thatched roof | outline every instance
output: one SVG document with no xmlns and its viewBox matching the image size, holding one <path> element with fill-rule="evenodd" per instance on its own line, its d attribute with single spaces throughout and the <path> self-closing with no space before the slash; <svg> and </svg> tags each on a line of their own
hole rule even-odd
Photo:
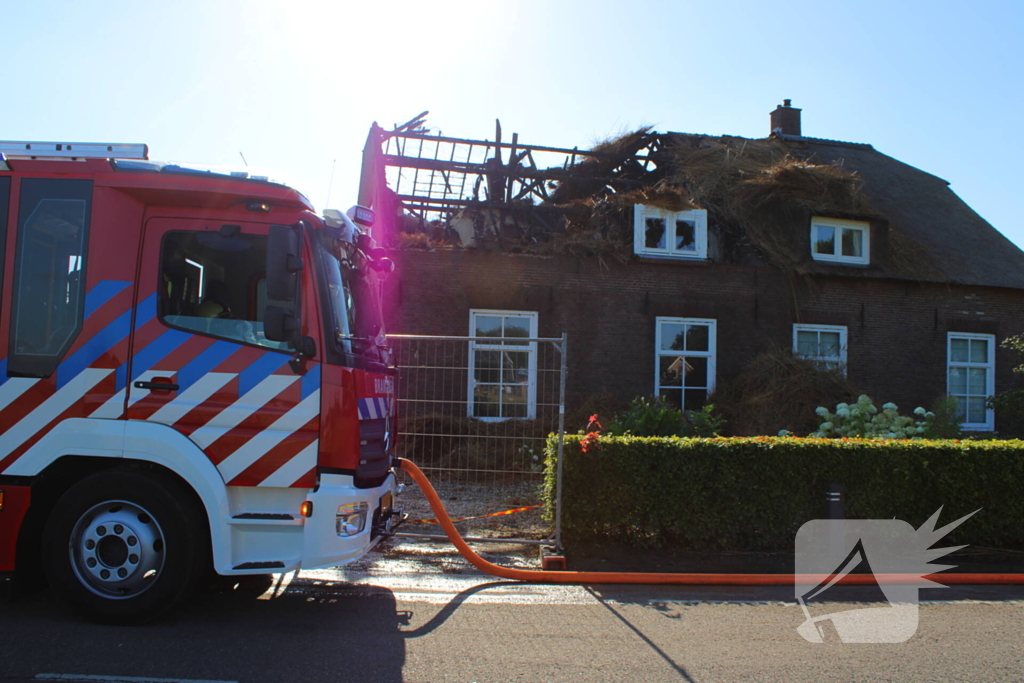
<svg viewBox="0 0 1024 683">
<path fill-rule="evenodd" d="M 882 154 L 870 145 L 784 135 L 760 139 L 675 133 L 659 134 L 665 155 L 658 170 L 646 177 L 652 183 L 648 190 L 608 196 L 604 189 L 585 199 L 574 192 L 574 204 L 600 207 L 610 201 L 625 210 L 634 203 L 689 205 L 706 209 L 726 244 L 721 260 L 744 260 L 743 252 L 751 252 L 771 265 L 798 273 L 959 283 L 1024 289 L 1024 253 L 983 219 L 950 190 L 946 181 Z M 865 267 L 832 264 L 813 260 L 810 251 L 809 217 L 818 215 L 872 222 L 873 261 Z M 626 220 L 618 236 L 606 227 L 608 216 L 595 211 L 588 228 L 599 227 L 602 237 L 631 241 L 631 227 Z M 630 149 L 647 128 L 622 137 L 620 147 Z M 576 172 L 592 171 L 577 164 Z"/>
<path fill-rule="evenodd" d="M 900 250 L 911 242 L 924 247 L 930 259 L 941 272 L 941 277 L 917 277 L 922 280 L 942 280 L 971 285 L 981 285 L 1024 289 L 1024 253 L 965 203 L 950 189 L 947 181 L 883 154 L 869 145 L 793 136 L 780 136 L 780 142 L 794 153 L 821 163 L 833 164 L 857 174 L 863 180 L 863 189 L 870 207 L 888 221 L 890 228 L 890 245 L 894 260 L 899 264 Z"/>
<path fill-rule="evenodd" d="M 895 279 L 1024 289 L 1024 253 L 958 198 L 943 180 L 876 151 L 871 145 L 778 134 L 763 139 L 656 132 L 646 126 L 602 143 L 588 151 L 524 146 L 514 141 L 508 163 L 452 159 L 446 162 L 436 151 L 442 143 L 490 150 L 493 144 L 440 137 L 424 150 L 425 157 L 388 156 L 385 163 L 430 174 L 430 181 L 412 188 L 413 196 L 392 203 L 400 214 L 409 200 L 420 218 L 401 217 L 395 246 L 410 248 L 477 248 L 541 254 L 562 253 L 628 260 L 634 258 L 633 205 L 644 204 L 671 210 L 698 208 L 708 211 L 708 259 L 719 262 L 774 266 L 792 274 Z M 814 216 L 870 222 L 871 259 L 868 264 L 842 264 L 812 258 L 810 220 Z M 547 169 L 535 166 L 531 151 L 565 154 L 565 162 Z M 473 187 L 471 201 L 458 193 Z"/>
</svg>

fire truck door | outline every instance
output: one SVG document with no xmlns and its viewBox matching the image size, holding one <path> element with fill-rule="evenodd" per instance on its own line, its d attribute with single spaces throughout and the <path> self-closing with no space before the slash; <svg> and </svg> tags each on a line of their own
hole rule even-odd
<svg viewBox="0 0 1024 683">
<path fill-rule="evenodd" d="M 94 186 L 93 180 L 44 177 L 16 178 L 0 177 L 0 256 L 4 257 L 2 296 L 3 329 L 0 333 L 0 475 L 35 474 L 53 458 L 53 446 L 34 447 L 71 417 L 115 419 L 122 416 L 124 403 L 123 387 L 128 351 L 136 245 L 132 238 L 133 214 L 109 192 Z M 114 231 L 121 232 L 119 250 L 110 249 Z M 74 438 L 62 431 L 57 440 Z"/>
<path fill-rule="evenodd" d="M 268 226 L 263 224 L 224 225 L 222 221 L 152 217 L 146 224 L 137 298 L 138 306 L 129 382 L 128 419 L 152 421 L 172 426 L 199 446 L 217 467 L 228 486 L 310 486 L 314 481 L 319 429 L 319 364 L 307 363 L 304 375 L 296 374 L 288 363 L 295 355 L 287 343 L 268 340 L 263 333 L 263 313 L 267 303 L 265 272 Z"/>
</svg>

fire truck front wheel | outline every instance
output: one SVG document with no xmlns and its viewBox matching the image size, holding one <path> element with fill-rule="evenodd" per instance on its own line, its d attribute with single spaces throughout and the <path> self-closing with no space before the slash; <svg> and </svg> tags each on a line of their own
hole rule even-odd
<svg viewBox="0 0 1024 683">
<path fill-rule="evenodd" d="M 45 528 L 43 542 L 44 567 L 52 589 L 88 618 L 105 623 L 140 623 L 156 619 L 185 598 L 205 571 L 208 563 L 208 535 L 203 516 L 189 493 L 173 480 L 139 472 L 113 470 L 97 473 L 72 486 L 55 505 Z"/>
</svg>

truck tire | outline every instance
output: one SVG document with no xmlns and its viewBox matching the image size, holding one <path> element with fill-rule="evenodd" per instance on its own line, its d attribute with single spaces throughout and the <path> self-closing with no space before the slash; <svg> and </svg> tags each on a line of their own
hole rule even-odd
<svg viewBox="0 0 1024 683">
<path fill-rule="evenodd" d="M 63 599 L 88 618 L 104 623 L 141 623 L 154 620 L 175 606 L 189 594 L 208 564 L 209 532 L 203 514 L 188 492 L 174 480 L 139 472 L 108 470 L 91 476 L 72 486 L 58 501 L 48 519 L 43 536 L 43 564 L 50 586 Z"/>
</svg>

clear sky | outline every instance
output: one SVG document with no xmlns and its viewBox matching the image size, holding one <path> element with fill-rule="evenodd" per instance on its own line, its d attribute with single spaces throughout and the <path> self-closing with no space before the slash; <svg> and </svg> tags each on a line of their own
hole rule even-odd
<svg viewBox="0 0 1024 683">
<path fill-rule="evenodd" d="M 249 165 L 279 169 L 321 208 L 346 208 L 355 202 L 362 145 L 373 120 L 388 128 L 430 109 L 429 127 L 457 137 L 492 137 L 497 117 L 506 136 L 518 131 L 522 142 L 565 147 L 586 146 L 647 123 L 659 130 L 764 137 L 769 133 L 768 113 L 786 97 L 803 110 L 804 135 L 870 143 L 882 152 L 950 181 L 953 190 L 1016 244 L 1024 247 L 1024 224 L 1018 194 L 1024 184 L 1024 143 L 1019 130 L 1024 101 L 1024 3 L 1019 0 L 931 1 L 635 0 L 504 0 L 384 0 L 184 0 L 144 1 L 0 0 L 3 42 L 0 140 L 146 142 L 152 159 L 241 165 L 243 153 Z"/>
</svg>

